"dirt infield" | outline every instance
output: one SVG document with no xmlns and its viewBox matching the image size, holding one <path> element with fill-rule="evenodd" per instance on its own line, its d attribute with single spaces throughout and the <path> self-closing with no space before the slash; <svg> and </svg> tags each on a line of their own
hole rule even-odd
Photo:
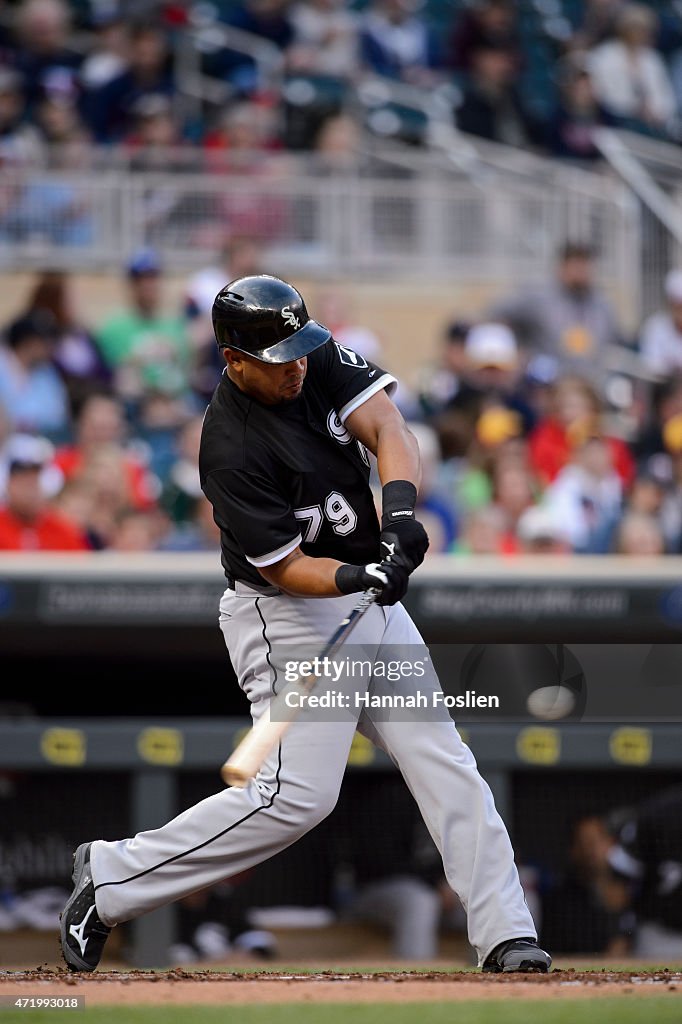
<svg viewBox="0 0 682 1024">
<path fill-rule="evenodd" d="M 85 995 L 88 1005 L 161 1005 L 165 1004 L 210 1005 L 291 1003 L 456 1001 L 474 999 L 524 999 L 587 998 L 630 994 L 637 996 L 670 993 L 672 998 L 682 996 L 682 971 L 593 971 L 556 970 L 548 975 L 485 975 L 467 972 L 406 972 L 344 973 L 327 971 L 305 974 L 271 972 L 163 971 L 112 971 L 76 976 L 65 970 L 37 969 L 32 971 L 0 971 L 0 995 L 37 995 L 44 996 Z"/>
</svg>

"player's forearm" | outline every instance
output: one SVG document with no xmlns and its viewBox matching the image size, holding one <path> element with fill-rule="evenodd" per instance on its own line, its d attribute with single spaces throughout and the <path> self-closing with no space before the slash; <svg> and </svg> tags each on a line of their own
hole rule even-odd
<svg viewBox="0 0 682 1024">
<path fill-rule="evenodd" d="M 320 597 L 337 597 L 340 593 L 335 583 L 336 572 L 342 563 L 332 558 L 316 558 L 304 555 L 299 549 L 281 561 L 258 571 L 272 584 L 287 593 L 299 596 Z"/>
<path fill-rule="evenodd" d="M 405 480 L 411 482 L 418 488 L 421 480 L 421 472 L 418 442 L 401 418 L 384 424 L 379 428 L 376 447 L 377 467 L 382 485 L 395 480 Z"/>
</svg>

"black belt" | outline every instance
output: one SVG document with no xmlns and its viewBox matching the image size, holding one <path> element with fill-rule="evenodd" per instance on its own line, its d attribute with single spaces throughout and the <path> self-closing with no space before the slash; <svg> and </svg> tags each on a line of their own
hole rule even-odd
<svg viewBox="0 0 682 1024">
<path fill-rule="evenodd" d="M 235 580 L 235 578 L 226 574 L 226 586 L 228 590 L 236 591 L 236 583 L 238 582 L 250 590 L 253 590 L 255 594 L 261 593 L 265 596 L 276 596 L 282 592 L 277 588 L 266 584 L 262 586 L 258 586 L 245 581 Z"/>
</svg>

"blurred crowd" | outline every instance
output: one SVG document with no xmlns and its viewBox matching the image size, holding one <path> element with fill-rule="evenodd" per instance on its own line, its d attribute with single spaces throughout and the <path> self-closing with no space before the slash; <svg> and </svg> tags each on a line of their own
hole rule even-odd
<svg viewBox="0 0 682 1024">
<path fill-rule="evenodd" d="M 18 164 L 49 159 L 71 169 L 82 167 L 88 143 L 123 150 L 133 168 L 182 169 L 184 154 L 202 152 L 210 170 L 244 169 L 244 154 L 310 149 L 333 154 L 352 146 L 357 127 L 414 142 L 425 141 L 413 116 L 395 93 L 362 106 L 362 85 L 370 75 L 429 94 L 440 88 L 450 104 L 453 121 L 463 132 L 583 163 L 598 158 L 593 131 L 601 126 L 619 126 L 679 142 L 682 105 L 682 18 L 675 2 L 629 3 L 622 0 L 468 0 L 445 6 L 430 0 L 203 0 L 192 4 L 156 0 L 0 0 L 0 164 Z M 202 92 L 195 70 L 210 84 Z M 192 38 L 190 62 L 182 45 Z M 239 31 L 226 38 L 224 27 Z"/>
<path fill-rule="evenodd" d="M 431 553 L 513 555 L 524 553 L 659 555 L 682 552 L 682 270 L 669 271 L 661 308 L 630 338 L 595 281 L 594 254 L 588 246 L 570 241 L 562 245 L 549 278 L 497 299 L 472 323 L 453 317 L 434 344 L 435 358 L 400 367 L 390 339 L 354 319 L 351 298 L 330 287 L 312 297 L 311 312 L 331 329 L 337 341 L 393 372 L 399 379 L 397 402 L 421 445 L 423 472 L 418 513 L 431 537 Z M 209 315 L 216 292 L 233 277 L 270 270 L 265 255 L 251 238 L 233 236 L 216 262 L 188 278 L 176 309 L 163 304 L 164 268 L 153 249 L 136 251 L 124 270 L 125 304 L 120 310 L 104 310 L 98 323 L 85 323 L 75 301 L 74 280 L 62 271 L 39 272 L 24 298 L 23 311 L 3 328 L 0 344 L 0 550 L 215 551 L 219 536 L 198 481 L 198 450 L 203 412 L 223 370 Z"/>
</svg>

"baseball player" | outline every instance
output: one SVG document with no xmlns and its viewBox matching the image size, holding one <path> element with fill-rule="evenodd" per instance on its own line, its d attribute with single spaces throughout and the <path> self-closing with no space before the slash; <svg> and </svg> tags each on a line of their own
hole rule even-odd
<svg viewBox="0 0 682 1024">
<path fill-rule="evenodd" d="M 262 275 L 236 279 L 219 292 L 213 306 L 213 325 L 226 366 L 205 415 L 200 452 L 200 478 L 221 532 L 222 560 L 228 584 L 220 604 L 220 624 L 239 684 L 250 700 L 253 720 L 258 721 L 282 682 L 273 652 L 278 645 L 294 643 L 299 655 L 321 646 L 358 601 L 357 594 L 371 587 L 381 592 L 354 629 L 353 643 L 372 647 L 424 643 L 402 604 L 410 573 L 422 562 L 429 540 L 414 515 L 419 469 L 418 447 L 389 396 L 397 383 L 391 375 L 334 341 L 329 330 L 310 318 L 300 293 L 285 281 Z M 483 971 L 549 971 L 552 958 L 537 946 L 536 930 L 522 891 L 508 834 L 472 755 L 448 715 L 426 722 L 385 721 L 367 708 L 340 721 L 296 721 L 246 789 L 227 788 L 188 809 L 161 828 L 115 842 L 98 840 L 78 846 L 74 860 L 74 890 L 61 916 L 61 942 L 66 963 L 77 972 L 95 970 L 112 927 L 245 870 L 289 846 L 328 815 L 334 808 L 356 726 L 389 753 L 405 778 L 443 860 L 446 877 L 467 912 L 469 937 Z M 369 482 L 368 448 L 376 457 L 382 489 L 382 520 L 379 524 Z"/>
</svg>

